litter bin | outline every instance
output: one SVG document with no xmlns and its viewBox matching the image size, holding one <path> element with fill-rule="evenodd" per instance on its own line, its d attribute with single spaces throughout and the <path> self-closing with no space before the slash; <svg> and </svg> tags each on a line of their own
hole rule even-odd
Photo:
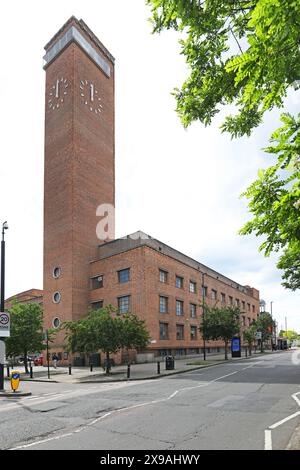
<svg viewBox="0 0 300 470">
<path fill-rule="evenodd" d="M 174 357 L 172 356 L 166 356 L 165 361 L 165 369 L 168 370 L 174 370 L 175 366 L 175 364 Z"/>
</svg>

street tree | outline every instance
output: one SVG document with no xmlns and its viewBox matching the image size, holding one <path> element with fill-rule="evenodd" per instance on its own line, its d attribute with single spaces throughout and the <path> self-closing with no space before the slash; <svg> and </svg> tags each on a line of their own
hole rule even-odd
<svg viewBox="0 0 300 470">
<path fill-rule="evenodd" d="M 239 334 L 240 330 L 240 311 L 238 307 L 226 306 L 228 307 L 220 307 L 215 306 L 211 307 L 205 304 L 204 309 L 204 313 L 201 320 L 200 331 L 206 340 L 220 340 L 224 341 L 225 351 L 225 359 L 228 360 L 228 344 L 235 335 Z"/>
<path fill-rule="evenodd" d="M 236 115 L 227 115 L 221 127 L 222 131 L 229 132 L 232 137 L 249 136 L 254 128 L 260 125 L 266 112 L 284 106 L 284 100 L 289 90 L 298 90 L 300 86 L 300 2 L 288 0 L 221 0 L 145 0 L 152 8 L 153 32 L 160 32 L 166 29 L 174 29 L 184 34 L 180 42 L 182 51 L 190 70 L 190 74 L 180 89 L 173 91 L 177 101 L 177 111 L 185 127 L 195 120 L 199 120 L 207 127 L 223 105 L 235 105 Z M 265 171 L 261 171 L 257 179 L 244 194 L 248 199 L 250 211 L 255 217 L 240 230 L 241 235 L 254 234 L 267 237 L 260 247 L 267 257 L 272 251 L 281 251 L 277 267 L 283 271 L 283 286 L 293 290 L 300 288 L 300 188 L 299 184 L 300 156 L 300 116 L 293 117 L 286 112 L 281 117 L 284 125 L 272 134 L 271 141 L 277 143 L 265 150 L 277 158 L 277 163 Z"/>
<path fill-rule="evenodd" d="M 255 324 L 252 323 L 248 328 L 243 331 L 243 338 L 246 343 L 247 343 L 249 349 L 249 353 L 251 356 L 253 346 L 255 343 L 256 339 L 256 335 L 257 329 L 255 325 Z"/>
<path fill-rule="evenodd" d="M 261 340 L 260 341 L 261 347 L 261 351 L 262 353 L 264 349 L 264 345 L 266 341 L 272 338 L 273 333 L 273 329 L 276 328 L 276 323 L 273 319 L 270 313 L 266 312 L 262 312 L 259 316 L 253 323 L 253 325 L 255 325 L 257 331 L 261 332 L 262 336 Z"/>
<path fill-rule="evenodd" d="M 98 310 L 90 311 L 87 316 L 77 321 L 66 322 L 63 324 L 66 334 L 67 349 L 72 352 L 86 353 L 90 354 L 99 350 L 103 351 L 106 357 L 105 364 L 106 373 L 108 374 L 110 370 L 110 355 L 117 352 L 124 347 L 129 348 L 145 347 L 149 340 L 149 334 L 144 326 L 144 322 L 134 315 L 130 314 L 122 316 L 118 312 L 113 306 L 109 305 Z"/>
<path fill-rule="evenodd" d="M 11 317 L 11 326 L 10 337 L 6 339 L 6 353 L 8 357 L 14 357 L 20 355 L 24 355 L 24 360 L 25 372 L 28 373 L 28 362 L 27 358 L 29 353 L 40 352 L 44 349 L 43 338 L 43 314 L 41 306 L 36 303 L 22 303 L 14 302 L 12 306 L 9 310 Z"/>
<path fill-rule="evenodd" d="M 149 344 L 150 340 L 150 335 L 145 325 L 145 321 L 141 319 L 136 315 L 132 313 L 128 313 L 123 316 L 122 346 L 127 349 L 127 353 L 131 349 L 137 349 L 137 350 L 145 348 Z"/>
</svg>

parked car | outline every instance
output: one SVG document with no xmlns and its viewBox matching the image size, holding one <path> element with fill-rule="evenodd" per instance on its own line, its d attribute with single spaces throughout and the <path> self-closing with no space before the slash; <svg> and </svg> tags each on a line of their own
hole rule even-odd
<svg viewBox="0 0 300 470">
<path fill-rule="evenodd" d="M 43 355 L 39 355 L 41 356 L 36 356 L 34 359 L 34 365 L 37 366 L 41 365 L 42 367 L 43 363 Z"/>
<path fill-rule="evenodd" d="M 24 362 L 24 356 L 21 356 L 17 359 L 19 363 L 23 364 Z M 34 357 L 32 356 L 27 356 L 27 362 L 33 361 L 34 359 Z"/>
</svg>

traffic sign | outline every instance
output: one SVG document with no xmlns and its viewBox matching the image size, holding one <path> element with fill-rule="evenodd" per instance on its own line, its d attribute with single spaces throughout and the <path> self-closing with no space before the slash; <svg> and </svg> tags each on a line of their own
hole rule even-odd
<svg viewBox="0 0 300 470">
<path fill-rule="evenodd" d="M 10 335 L 10 314 L 6 312 L 0 312 L 0 337 L 9 337 Z"/>
<path fill-rule="evenodd" d="M 255 333 L 255 337 L 257 340 L 261 340 L 262 338 L 262 332 L 259 332 L 259 331 Z"/>
</svg>

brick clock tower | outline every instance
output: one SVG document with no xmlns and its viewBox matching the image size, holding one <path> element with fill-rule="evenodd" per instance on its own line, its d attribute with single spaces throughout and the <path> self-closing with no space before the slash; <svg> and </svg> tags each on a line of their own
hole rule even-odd
<svg viewBox="0 0 300 470">
<path fill-rule="evenodd" d="M 96 234 L 96 226 L 100 219 L 96 212 L 98 207 L 103 204 L 114 206 L 115 197 L 114 174 L 114 59 L 84 22 L 72 16 L 45 47 L 46 94 L 45 99 L 45 158 L 44 191 L 44 312 L 45 328 L 57 327 L 62 321 L 78 319 L 88 312 L 90 262 L 96 258 L 97 246 L 101 243 Z M 62 337 L 59 334 L 52 348 L 61 352 Z"/>
</svg>

